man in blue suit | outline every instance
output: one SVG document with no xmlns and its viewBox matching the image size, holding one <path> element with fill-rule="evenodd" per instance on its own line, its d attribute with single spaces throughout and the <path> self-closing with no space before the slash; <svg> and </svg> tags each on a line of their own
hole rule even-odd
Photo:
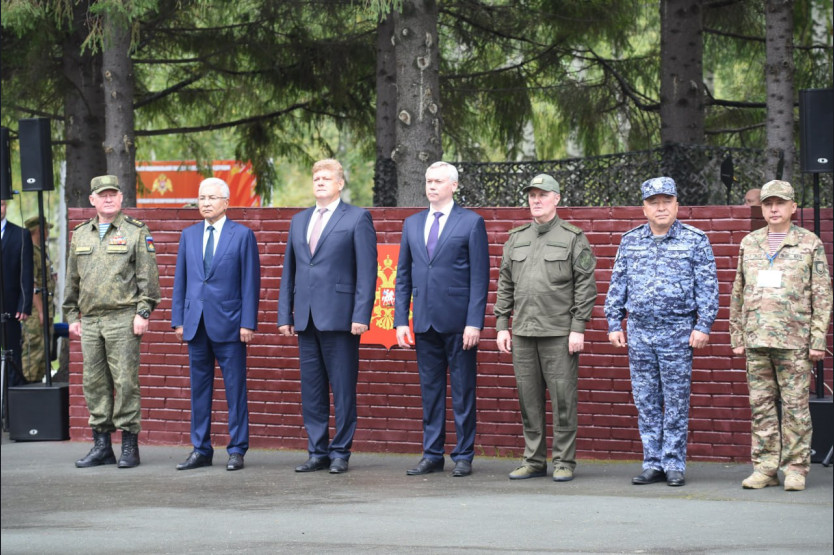
<svg viewBox="0 0 834 555">
<path fill-rule="evenodd" d="M 246 380 L 246 345 L 251 342 L 257 326 L 260 286 L 260 263 L 255 235 L 249 228 L 228 219 L 225 214 L 229 204 L 229 187 L 222 179 L 209 178 L 202 181 L 199 188 L 198 206 L 204 221 L 186 228 L 182 233 L 179 245 L 172 298 L 172 325 L 178 338 L 187 342 L 190 362 L 192 418 L 191 425 L 191 440 L 194 448 L 186 460 L 177 466 L 178 471 L 212 465 L 213 454 L 211 439 L 211 414 L 215 360 L 219 364 L 225 387 L 229 418 L 228 471 L 244 468 L 244 458 L 249 446 L 249 422 Z"/>
<path fill-rule="evenodd" d="M 18 386 L 27 383 L 22 372 L 21 323 L 27 319 L 31 312 L 33 297 L 33 250 L 30 232 L 6 220 L 6 200 L 1 200 L 0 204 L 2 232 L 2 241 L 4 304 L 0 310 L 9 316 L 5 327 L 6 337 L 0 337 L 3 342 L 2 348 L 12 351 L 13 364 L 7 365 L 8 371 L 4 379 L 9 386 Z"/>
<path fill-rule="evenodd" d="M 461 477 L 471 475 L 476 428 L 476 354 L 484 319 L 489 281 L 488 241 L 483 217 L 454 203 L 453 196 L 458 184 L 458 172 L 452 164 L 436 161 L 426 171 L 426 193 L 431 207 L 406 219 L 403 228 L 396 281 L 395 322 L 398 344 L 406 349 L 415 343 L 409 329 L 409 304 L 413 299 L 413 321 L 423 406 L 423 456 L 416 467 L 407 471 L 407 475 L 421 475 L 444 470 L 446 369 L 449 368 L 457 444 L 450 455 L 455 464 L 452 476 Z"/>
<path fill-rule="evenodd" d="M 279 295 L 278 316 L 279 333 L 285 336 L 298 335 L 303 419 L 308 436 L 308 461 L 295 468 L 296 472 L 311 472 L 328 468 L 331 474 L 346 473 L 357 420 L 356 399 L 360 337 L 369 327 L 377 282 L 377 254 L 375 229 L 368 211 L 341 201 L 341 192 L 344 186 L 344 172 L 339 161 L 328 159 L 316 162 L 313 167 L 313 189 L 316 205 L 297 214 L 292 218 L 285 254 Z M 329 390 L 333 392 L 336 429 L 332 442 L 329 438 Z"/>
</svg>

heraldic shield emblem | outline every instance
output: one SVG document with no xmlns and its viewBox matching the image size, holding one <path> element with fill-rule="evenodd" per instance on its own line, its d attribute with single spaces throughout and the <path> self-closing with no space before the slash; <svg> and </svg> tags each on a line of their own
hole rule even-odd
<svg viewBox="0 0 834 555">
<path fill-rule="evenodd" d="M 396 332 L 394 325 L 395 295 L 395 288 L 400 244 L 378 244 L 377 282 L 374 305 L 369 330 L 361 335 L 360 343 L 368 345 L 381 345 L 387 349 L 397 345 Z M 409 312 L 409 327 L 411 324 L 411 306 Z"/>
</svg>

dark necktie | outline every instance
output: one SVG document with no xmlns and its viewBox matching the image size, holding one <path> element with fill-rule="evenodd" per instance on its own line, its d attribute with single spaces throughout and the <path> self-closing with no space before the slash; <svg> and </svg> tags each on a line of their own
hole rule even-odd
<svg viewBox="0 0 834 555">
<path fill-rule="evenodd" d="M 215 228 L 212 226 L 208 226 L 207 231 L 208 229 L 209 234 L 205 249 L 204 256 L 204 275 L 208 275 L 210 269 L 212 264 L 214 253 L 214 237 L 213 232 Z"/>
<path fill-rule="evenodd" d="M 313 230 L 312 230 L 309 243 L 311 255 L 314 253 L 321 234 L 324 215 L 328 209 L 326 208 L 320 208 L 318 211 L 319 215 L 317 220 L 314 225 Z"/>
<path fill-rule="evenodd" d="M 444 214 L 439 211 L 433 214 L 435 219 L 430 229 L 426 245 L 428 257 L 430 259 L 432 258 L 438 242 L 440 224 L 439 226 L 440 217 Z"/>
</svg>

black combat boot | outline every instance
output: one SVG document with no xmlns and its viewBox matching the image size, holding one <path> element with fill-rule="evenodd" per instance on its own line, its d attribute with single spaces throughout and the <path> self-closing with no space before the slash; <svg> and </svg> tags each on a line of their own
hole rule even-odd
<svg viewBox="0 0 834 555">
<path fill-rule="evenodd" d="M 138 444 L 138 435 L 124 430 L 122 432 L 122 450 L 120 459 L 118 463 L 118 468 L 130 468 L 138 466 L 140 463 Z"/>
<path fill-rule="evenodd" d="M 108 464 L 115 464 L 116 460 L 114 452 L 112 448 L 111 440 L 111 436 L 109 432 L 97 432 L 93 430 L 94 445 L 87 455 L 83 458 L 76 461 L 75 465 L 79 468 L 84 468 Z"/>
</svg>

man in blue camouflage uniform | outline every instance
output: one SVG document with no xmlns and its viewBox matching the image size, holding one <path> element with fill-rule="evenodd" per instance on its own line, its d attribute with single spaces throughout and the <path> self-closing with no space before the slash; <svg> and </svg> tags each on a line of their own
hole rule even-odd
<svg viewBox="0 0 834 555">
<path fill-rule="evenodd" d="M 624 233 L 616 258 L 605 305 L 610 341 L 616 347 L 626 347 L 621 321 L 628 315 L 628 351 L 634 401 L 638 410 L 638 424 L 644 451 L 643 472 L 631 481 L 638 485 L 666 481 L 669 486 L 684 486 L 692 360 L 692 350 L 705 347 L 718 310 L 718 286 L 715 262 L 710 242 L 703 231 L 676 220 L 678 208 L 675 181 L 668 177 L 657 177 L 642 183 L 643 212 L 649 222 Z"/>
</svg>

